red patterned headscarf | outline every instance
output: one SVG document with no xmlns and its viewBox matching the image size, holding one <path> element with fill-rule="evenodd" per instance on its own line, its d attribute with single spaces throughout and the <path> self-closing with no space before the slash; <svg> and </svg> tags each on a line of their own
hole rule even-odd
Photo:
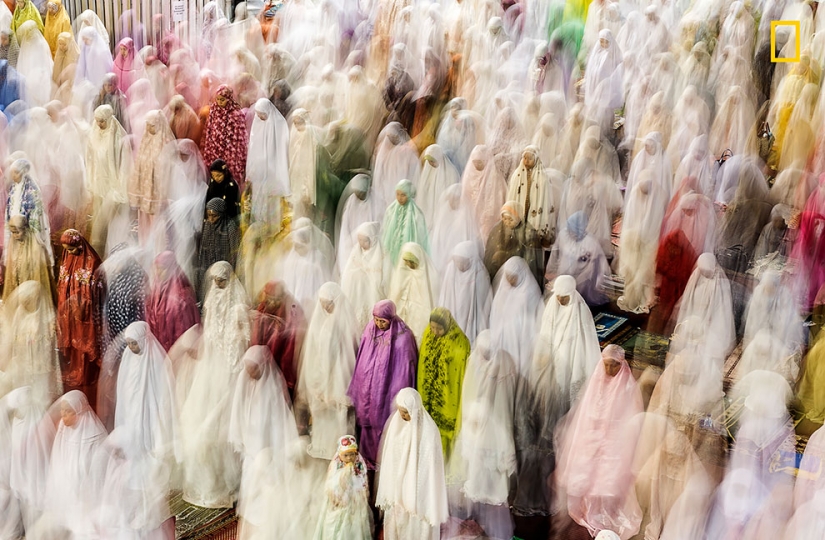
<svg viewBox="0 0 825 540">
<path fill-rule="evenodd" d="M 244 186 L 248 144 L 248 134 L 246 129 L 245 116 L 235 99 L 231 88 L 226 85 L 221 85 L 216 92 L 215 97 L 211 105 L 202 142 L 202 155 L 205 163 L 211 163 L 218 159 L 225 160 L 233 176 L 241 188 Z M 227 103 L 222 107 L 217 104 L 217 96 L 225 98 Z"/>
</svg>

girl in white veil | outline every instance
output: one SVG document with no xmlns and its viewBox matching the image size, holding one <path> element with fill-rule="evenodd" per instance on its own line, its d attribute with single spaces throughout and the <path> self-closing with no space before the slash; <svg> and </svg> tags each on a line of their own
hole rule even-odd
<svg viewBox="0 0 825 540">
<path fill-rule="evenodd" d="M 248 307 L 246 294 L 228 262 L 219 261 L 208 270 L 209 289 L 204 300 L 203 337 L 200 362 L 196 366 L 191 388 L 181 412 L 181 430 L 184 499 L 199 506 L 217 508 L 230 507 L 235 500 L 240 479 L 240 464 L 228 440 L 228 435 L 233 387 L 243 366 L 241 358 L 249 343 L 250 327 Z"/>
<path fill-rule="evenodd" d="M 350 181 L 341 196 L 336 214 L 335 238 L 337 254 L 337 269 L 343 272 L 355 242 L 354 232 L 363 224 L 367 222 L 379 222 L 383 220 L 383 212 L 387 207 L 378 208 L 378 196 L 373 188 L 370 176 L 366 174 L 358 174 Z"/>
<path fill-rule="evenodd" d="M 420 164 L 415 145 L 411 142 L 409 136 L 399 122 L 392 122 L 383 129 L 379 135 L 374 158 L 372 184 L 373 197 L 376 197 L 376 207 L 384 209 L 395 199 L 395 188 L 399 181 L 406 179 L 416 184 L 420 174 Z"/>
<path fill-rule="evenodd" d="M 335 282 L 326 282 L 319 291 L 317 304 L 312 315 L 304 343 L 298 381 L 297 398 L 301 407 L 306 408 L 311 421 L 309 454 L 314 457 L 327 460 L 334 458 L 340 433 L 354 432 L 354 416 L 352 412 L 352 402 L 347 393 L 355 366 L 356 356 L 362 330 L 358 323 L 349 301 Z"/>
<path fill-rule="evenodd" d="M 271 220 L 275 223 L 280 223 L 280 197 L 290 196 L 289 163 L 289 129 L 285 119 L 269 99 L 261 98 L 254 104 L 255 116 L 252 124 L 247 157 L 246 174 L 252 190 L 252 203 L 251 211 L 253 220 Z"/>
</svg>

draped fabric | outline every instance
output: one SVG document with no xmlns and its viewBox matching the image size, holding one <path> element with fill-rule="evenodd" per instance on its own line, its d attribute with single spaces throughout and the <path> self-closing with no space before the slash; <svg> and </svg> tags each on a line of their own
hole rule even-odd
<svg viewBox="0 0 825 540">
<path fill-rule="evenodd" d="M 64 232 L 60 241 L 71 249 L 64 249 L 57 282 L 57 344 L 64 354 L 63 376 L 64 384 L 71 387 L 77 387 L 88 383 L 90 364 L 100 362 L 98 311 L 101 301 L 102 285 L 98 271 L 101 264 L 100 258 L 93 248 L 77 230 L 69 229 Z"/>
<path fill-rule="evenodd" d="M 384 300 L 374 305 L 373 316 L 389 321 L 389 326 L 384 329 L 380 329 L 374 320 L 368 323 L 362 335 L 356 358 L 355 370 L 347 393 L 352 400 L 360 430 L 359 442 L 362 454 L 370 467 L 374 468 L 379 449 L 378 447 L 385 424 L 392 413 L 393 401 L 401 388 L 412 387 L 415 383 L 418 350 L 413 334 L 396 314 L 394 304 L 388 300 Z"/>
<path fill-rule="evenodd" d="M 134 57 L 136 56 L 135 43 L 131 37 L 125 37 L 120 41 L 115 49 L 115 57 L 113 65 L 113 71 L 116 77 L 117 87 L 121 92 L 126 93 L 129 89 L 134 81 L 140 76 L 138 70 L 139 64 Z"/>
<path fill-rule="evenodd" d="M 64 32 L 72 33 L 71 21 L 61 0 L 55 0 L 50 2 L 54 7 L 48 5 L 46 16 L 44 31 L 44 36 L 50 48 L 53 58 L 57 49 L 58 36 Z"/>
<path fill-rule="evenodd" d="M 489 277 L 479 254 L 477 246 L 473 242 L 465 241 L 457 245 L 452 253 L 441 284 L 438 305 L 447 308 L 472 344 L 480 332 L 488 329 L 492 302 L 492 288 Z"/>
<path fill-rule="evenodd" d="M 146 115 L 146 127 L 135 160 L 133 172 L 128 185 L 129 204 L 134 208 L 138 208 L 142 213 L 153 215 L 158 213 L 167 203 L 168 184 L 171 179 L 166 163 L 160 157 L 167 145 L 174 140 L 174 136 L 165 117 L 161 111 L 155 110 Z"/>
<path fill-rule="evenodd" d="M 298 376 L 298 366 L 307 326 L 305 314 L 300 305 L 290 293 L 282 281 L 270 281 L 263 288 L 258 299 L 258 303 L 252 324 L 251 343 L 255 345 L 266 345 L 283 375 L 290 390 L 294 389 Z"/>
<path fill-rule="evenodd" d="M 200 323 L 200 314 L 196 304 L 196 296 L 194 288 L 177 262 L 174 253 L 170 251 L 165 251 L 156 257 L 154 263 L 154 275 L 146 301 L 146 320 L 153 334 L 167 352 L 181 335 L 194 325 Z"/>
<path fill-rule="evenodd" d="M 415 243 L 422 247 L 425 252 L 429 252 L 429 237 L 424 214 L 415 202 L 416 191 L 412 183 L 406 179 L 399 182 L 395 189 L 397 193 L 403 193 L 406 199 L 403 204 L 397 200 L 393 201 L 386 210 L 383 225 L 382 245 L 393 266 L 398 262 L 402 247 L 407 243 Z"/>
<path fill-rule="evenodd" d="M 459 424 L 461 404 L 461 388 L 464 378 L 467 360 L 470 354 L 470 342 L 456 323 L 449 311 L 444 308 L 436 308 L 430 315 L 431 325 L 424 330 L 418 365 L 417 386 L 425 408 L 438 427 L 441 437 L 443 453 L 448 459 L 451 452 L 456 434 L 459 430 Z M 432 323 L 439 325 L 443 335 L 435 334 Z"/>
<path fill-rule="evenodd" d="M 12 237 L 6 247 L 6 270 L 4 279 L 3 294 L 4 301 L 8 299 L 13 291 L 25 281 L 33 280 L 38 282 L 48 291 L 52 291 L 52 281 L 51 266 L 46 249 L 39 242 L 35 232 L 29 226 L 24 216 L 16 215 L 9 220 L 8 226 L 12 231 Z M 19 237 L 15 235 L 14 230 L 18 231 Z"/>
<path fill-rule="evenodd" d="M 27 21 L 32 21 L 36 24 L 37 28 L 42 35 L 45 29 L 40 13 L 37 8 L 31 0 L 23 0 L 22 5 L 17 4 L 14 11 L 11 23 L 11 31 L 16 32 Z"/>
<path fill-rule="evenodd" d="M 243 112 L 234 98 L 232 89 L 226 85 L 222 85 L 217 91 L 209 109 L 209 113 L 205 124 L 201 146 L 204 162 L 211 163 L 219 158 L 225 161 L 233 176 L 242 188 L 246 180 L 246 167 L 248 144 L 248 136 Z"/>
</svg>

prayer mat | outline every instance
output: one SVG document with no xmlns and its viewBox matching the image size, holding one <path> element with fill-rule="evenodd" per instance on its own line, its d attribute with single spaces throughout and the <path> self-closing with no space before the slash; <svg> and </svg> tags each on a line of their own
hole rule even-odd
<svg viewBox="0 0 825 540">
<path fill-rule="evenodd" d="M 189 504 L 182 499 L 182 493 L 178 492 L 172 494 L 169 504 L 171 512 L 175 517 L 176 540 L 232 540 L 236 537 L 237 519 L 234 508 L 226 508 L 216 509 L 204 508 Z"/>
<path fill-rule="evenodd" d="M 622 345 L 626 352 L 626 356 L 632 368 L 643 371 L 647 367 L 652 365 L 660 368 L 664 368 L 666 356 L 669 349 L 670 340 L 664 336 L 643 330 L 639 330 L 638 332 L 628 337 Z"/>
</svg>

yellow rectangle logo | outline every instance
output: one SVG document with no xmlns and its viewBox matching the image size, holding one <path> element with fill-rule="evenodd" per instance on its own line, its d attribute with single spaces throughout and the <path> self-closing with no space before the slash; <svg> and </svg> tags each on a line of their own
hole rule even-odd
<svg viewBox="0 0 825 540">
<path fill-rule="evenodd" d="M 789 20 L 787 21 L 771 21 L 770 35 L 771 51 L 771 62 L 778 63 L 795 63 L 800 61 L 800 20 Z M 776 57 L 776 28 L 780 26 L 789 26 L 794 28 L 795 54 L 793 57 Z"/>
</svg>

